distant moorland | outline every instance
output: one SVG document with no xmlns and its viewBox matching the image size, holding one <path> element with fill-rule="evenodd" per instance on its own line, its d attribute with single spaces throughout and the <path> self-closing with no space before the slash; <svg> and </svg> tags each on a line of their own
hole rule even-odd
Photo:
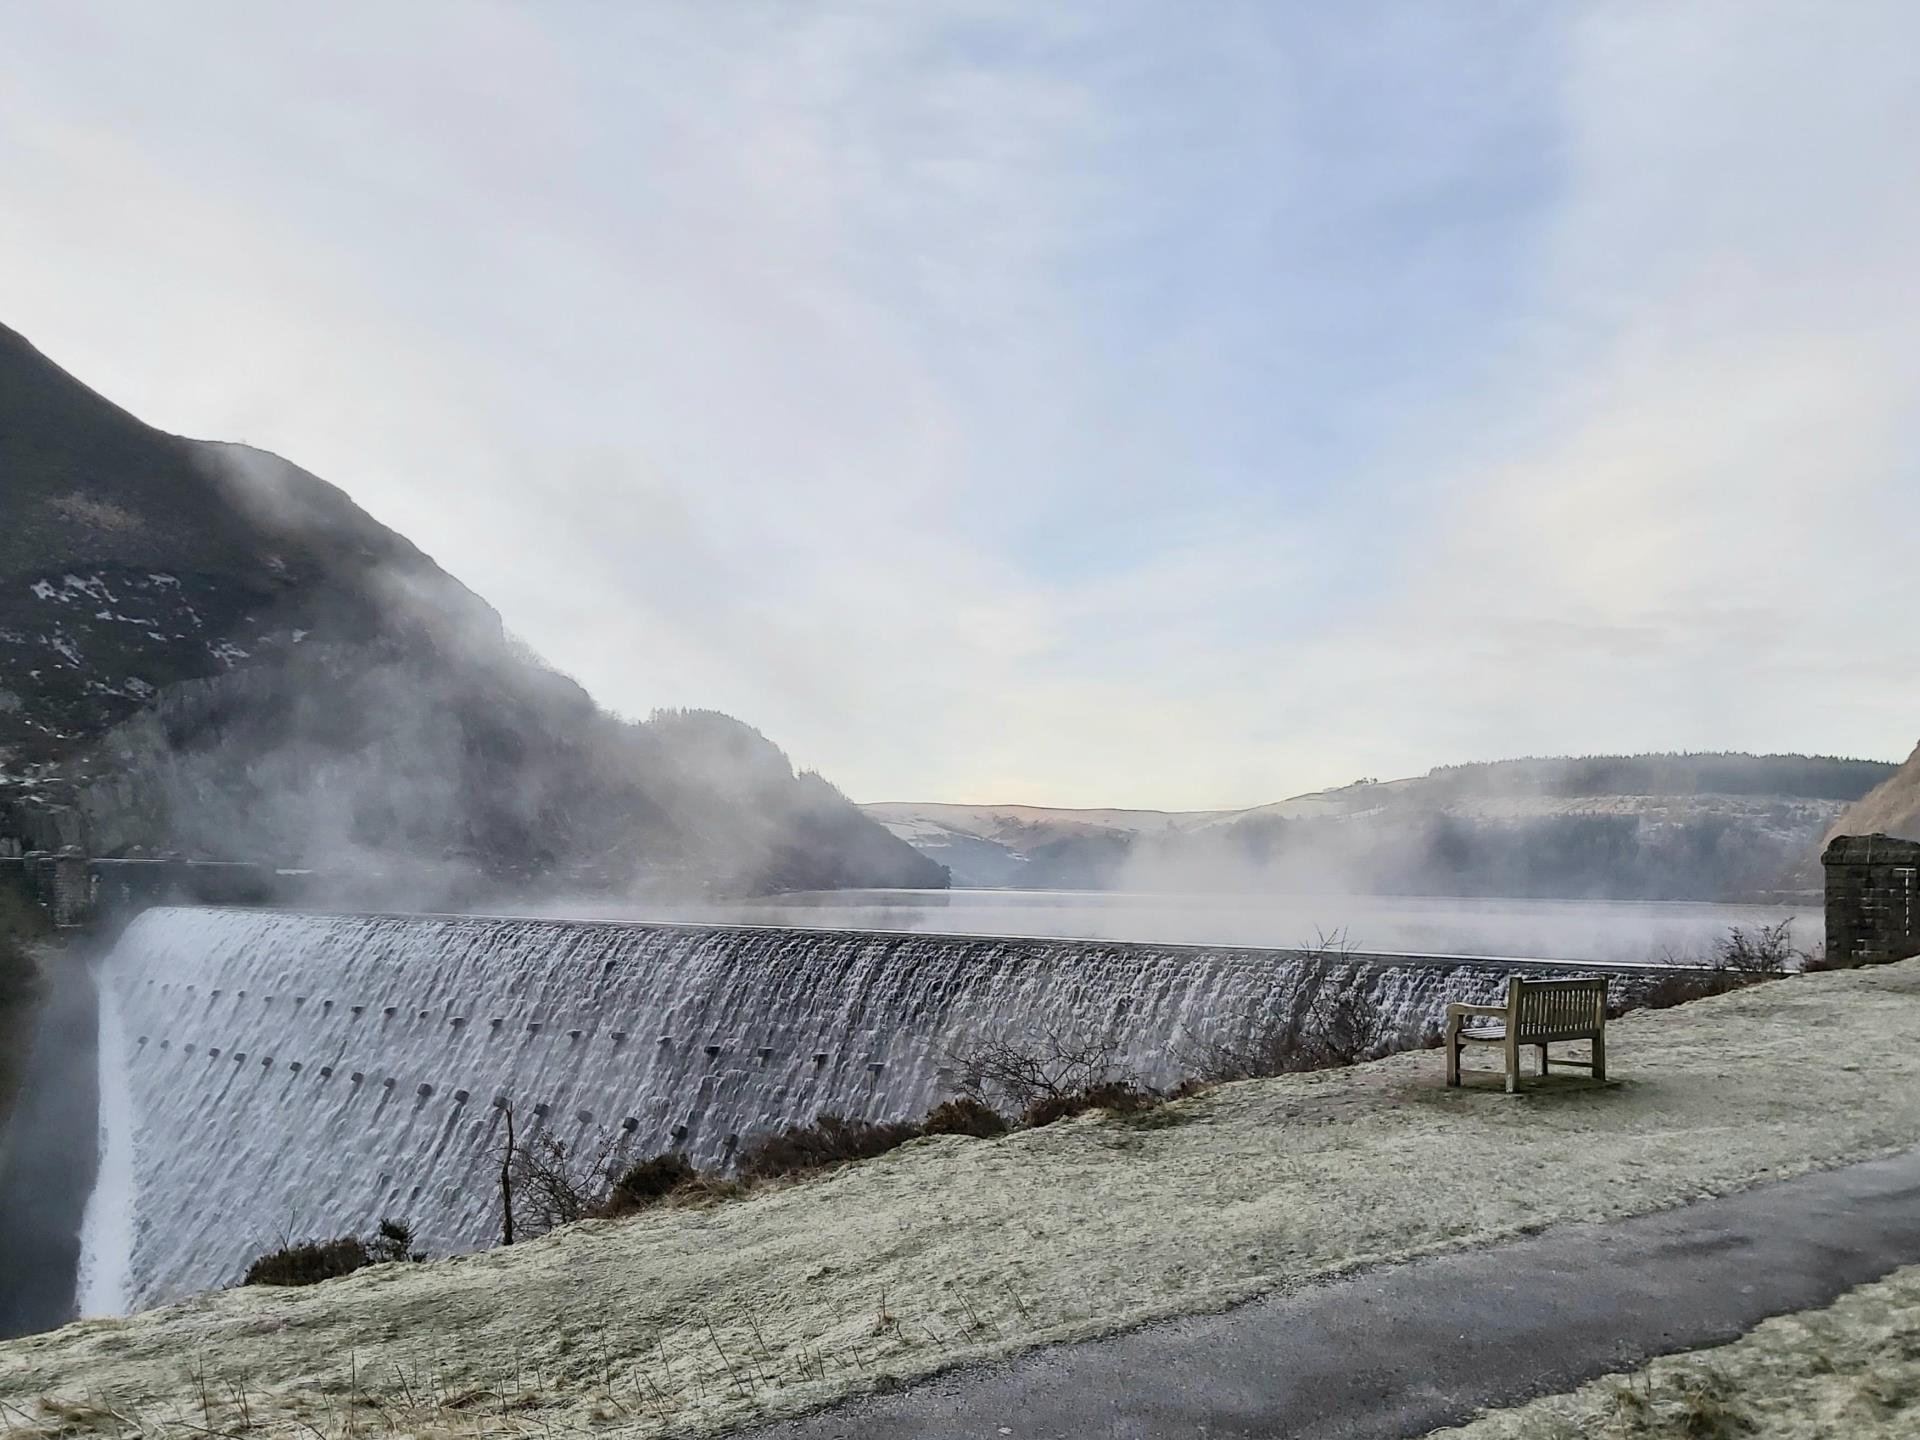
<svg viewBox="0 0 1920 1440">
<path fill-rule="evenodd" d="M 866 812 L 953 873 L 955 884 L 1033 888 L 1316 891 L 1520 897 L 1737 900 L 1818 884 L 1810 858 L 1825 835 L 1875 786 L 1898 786 L 1888 762 L 1796 755 L 1660 754 L 1519 760 L 1440 767 L 1422 777 L 1384 782 L 1371 780 L 1245 810 L 1201 812 L 1049 809 L 1015 805 L 873 804 Z M 1911 763 L 1910 801 L 1920 802 L 1920 768 Z"/>
</svg>

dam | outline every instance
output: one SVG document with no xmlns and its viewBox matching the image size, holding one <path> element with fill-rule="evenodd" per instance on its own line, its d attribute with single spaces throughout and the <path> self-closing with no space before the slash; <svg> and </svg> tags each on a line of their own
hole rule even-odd
<svg viewBox="0 0 1920 1440">
<path fill-rule="evenodd" d="M 91 1314 L 146 1306 L 237 1280 L 252 1258 L 291 1239 L 365 1231 L 384 1215 L 405 1218 L 435 1256 L 481 1248 L 498 1239 L 504 1106 L 512 1105 L 521 1142 L 542 1132 L 591 1151 L 606 1143 L 634 1158 L 676 1148 L 713 1167 L 758 1133 L 830 1113 L 869 1119 L 915 1118 L 954 1089 L 962 1055 L 976 1037 L 1015 1038 L 1043 1024 L 1114 1033 L 1126 1068 L 1154 1086 L 1183 1079 L 1182 1046 L 1294 1004 L 1302 951 L 771 927 L 411 915 L 329 915 L 228 908 L 155 908 L 134 918 L 100 966 L 102 1168 L 83 1234 L 82 1293 Z M 1352 955 L 1378 1002 L 1381 1047 L 1434 1037 L 1447 999 L 1494 999 L 1512 972 L 1551 970 L 1554 962 Z"/>
</svg>

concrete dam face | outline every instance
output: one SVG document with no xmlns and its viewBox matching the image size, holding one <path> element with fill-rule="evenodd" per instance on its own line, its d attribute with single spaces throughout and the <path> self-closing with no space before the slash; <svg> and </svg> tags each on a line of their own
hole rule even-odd
<svg viewBox="0 0 1920 1440">
<path fill-rule="evenodd" d="M 484 1247 L 498 1237 L 503 1104 L 512 1103 L 521 1142 L 542 1131 L 589 1151 L 609 1137 L 632 1158 L 676 1148 L 711 1166 L 758 1133 L 827 1113 L 874 1119 L 914 1118 L 954 1090 L 955 1060 L 974 1037 L 1015 1038 L 1043 1023 L 1114 1031 L 1131 1070 L 1155 1085 L 1181 1079 L 1183 1039 L 1219 1034 L 1290 1005 L 1302 966 L 1297 952 L 932 935 L 437 916 L 339 916 L 196 908 L 148 910 L 129 926 L 101 970 L 103 1175 L 88 1214 L 81 1297 L 92 1313 L 142 1307 L 239 1279 L 250 1259 L 289 1240 L 367 1231 L 383 1215 L 411 1221 L 419 1243 L 436 1255 Z M 1495 999 L 1509 966 L 1374 965 L 1368 969 L 1386 1029 L 1411 1034 L 1436 1025 L 1447 998 Z"/>
</svg>

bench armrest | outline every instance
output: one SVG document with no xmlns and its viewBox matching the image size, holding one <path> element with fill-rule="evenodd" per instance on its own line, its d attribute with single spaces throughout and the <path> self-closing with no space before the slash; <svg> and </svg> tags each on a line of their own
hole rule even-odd
<svg viewBox="0 0 1920 1440">
<path fill-rule="evenodd" d="M 1446 1014 L 1449 1019 L 1458 1016 L 1483 1015 L 1505 1017 L 1508 1012 L 1506 1005 L 1455 1003 L 1449 1003 L 1446 1008 Z"/>
</svg>

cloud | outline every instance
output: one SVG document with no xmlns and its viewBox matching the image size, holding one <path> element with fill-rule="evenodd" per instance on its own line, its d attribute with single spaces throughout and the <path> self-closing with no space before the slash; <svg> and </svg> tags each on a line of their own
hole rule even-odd
<svg viewBox="0 0 1920 1440">
<path fill-rule="evenodd" d="M 1388 7 L 1369 18 L 1227 6 L 1196 16 L 1147 5 L 1032 7 L 963 0 L 921 7 L 338 6 L 297 32 L 257 6 L 62 5 L 21 23 L 0 68 L 0 308 L 84 380 L 160 425 L 270 447 L 338 484 L 494 602 L 510 626 L 617 710 L 710 704 L 748 719 L 857 796 L 1194 806 L 1245 804 L 1366 774 L 1521 752 L 1732 745 L 1905 753 L 1920 703 L 1901 541 L 1913 523 L 1917 201 L 1896 146 L 1915 129 L 1915 21 L 1906 7 L 1620 6 L 1539 14 Z"/>
</svg>

